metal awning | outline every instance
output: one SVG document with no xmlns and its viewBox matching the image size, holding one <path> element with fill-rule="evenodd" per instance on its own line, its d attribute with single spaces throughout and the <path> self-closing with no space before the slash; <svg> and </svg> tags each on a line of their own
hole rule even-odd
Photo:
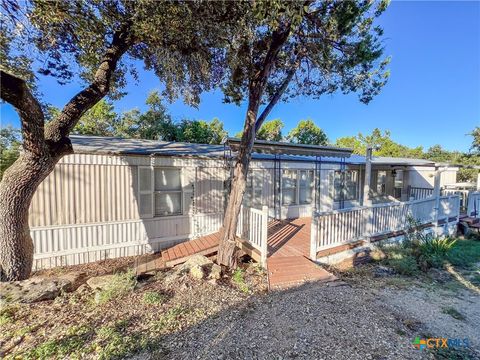
<svg viewBox="0 0 480 360">
<path fill-rule="evenodd" d="M 349 148 L 342 148 L 330 146 L 309 145 L 259 140 L 255 140 L 253 147 L 252 152 L 257 153 L 281 155 L 295 155 L 327 157 L 336 157 L 347 158 L 351 156 L 353 150 Z M 233 151 L 238 151 L 240 144 L 240 138 L 227 138 L 224 143 Z"/>
</svg>

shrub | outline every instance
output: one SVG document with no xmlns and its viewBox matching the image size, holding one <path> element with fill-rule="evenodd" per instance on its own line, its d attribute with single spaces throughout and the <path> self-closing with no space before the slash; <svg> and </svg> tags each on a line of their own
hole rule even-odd
<svg viewBox="0 0 480 360">
<path fill-rule="evenodd" d="M 447 258 L 447 255 L 456 243 L 456 240 L 448 237 L 443 238 L 437 237 L 430 237 L 424 239 L 419 243 L 414 245 L 414 253 L 416 256 L 421 268 L 425 270 L 431 267 L 441 267 L 444 263 Z"/>
<path fill-rule="evenodd" d="M 249 289 L 248 285 L 246 284 L 244 276 L 244 272 L 241 268 L 237 268 L 234 272 L 232 276 L 232 279 L 233 283 L 237 285 L 237 286 L 242 292 L 247 293 L 248 293 Z"/>
<path fill-rule="evenodd" d="M 419 270 L 418 265 L 416 259 L 412 254 L 411 249 L 405 248 L 402 246 L 389 246 L 382 249 L 386 255 L 386 259 L 384 261 L 385 264 L 390 267 L 396 272 L 402 275 L 409 275 L 407 276 L 415 275 Z"/>
</svg>

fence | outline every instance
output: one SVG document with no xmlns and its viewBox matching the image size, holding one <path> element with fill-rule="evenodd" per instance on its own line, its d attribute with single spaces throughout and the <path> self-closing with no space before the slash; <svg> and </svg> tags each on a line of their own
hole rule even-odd
<svg viewBox="0 0 480 360">
<path fill-rule="evenodd" d="M 244 206 L 242 206 L 240 212 L 237 225 L 237 230 L 236 232 L 237 236 L 248 242 L 249 244 L 260 252 L 262 266 L 266 267 L 266 263 L 268 248 L 267 249 L 268 226 L 268 206 L 263 206 L 262 210 L 257 209 Z"/>
<path fill-rule="evenodd" d="M 433 223 L 441 221 L 449 222 L 454 217 L 458 220 L 460 201 L 458 195 L 452 196 L 443 196 L 438 199 L 438 211 L 436 211 L 436 198 L 431 198 L 402 202 L 390 203 L 325 212 L 321 213 L 315 212 L 312 217 L 311 242 L 311 257 L 316 256 L 317 251 L 331 247 L 348 243 L 406 229 L 408 225 L 408 220 L 410 216 L 422 224 Z"/>
<path fill-rule="evenodd" d="M 468 197 L 468 202 L 467 215 L 470 216 L 480 218 L 480 192 L 471 192 Z"/>
<path fill-rule="evenodd" d="M 408 199 L 418 200 L 427 198 L 433 196 L 433 188 L 429 188 L 417 187 L 409 186 L 408 189 Z"/>
</svg>

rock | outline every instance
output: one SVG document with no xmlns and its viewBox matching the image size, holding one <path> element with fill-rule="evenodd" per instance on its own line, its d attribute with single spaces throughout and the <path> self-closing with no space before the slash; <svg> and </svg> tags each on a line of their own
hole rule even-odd
<svg viewBox="0 0 480 360">
<path fill-rule="evenodd" d="M 76 293 L 83 294 L 85 294 L 89 292 L 90 290 L 90 288 L 86 283 L 81 285 L 76 289 Z"/>
<path fill-rule="evenodd" d="M 199 265 L 194 265 L 196 266 L 192 266 L 189 271 L 190 276 L 197 279 L 203 279 L 205 275 L 204 269 L 203 267 Z"/>
<path fill-rule="evenodd" d="M 219 280 L 221 277 L 221 273 L 222 271 L 221 266 L 217 265 L 218 264 L 213 264 L 210 271 L 208 278 L 211 279 Z"/>
<path fill-rule="evenodd" d="M 41 301 L 54 299 L 59 296 L 63 289 L 67 284 L 66 280 L 60 281 L 57 279 L 51 279 L 35 277 L 33 278 L 16 282 L 4 283 L 0 283 L 0 298 L 2 298 L 3 302 L 9 302 L 32 303 Z"/>
<path fill-rule="evenodd" d="M 203 268 L 204 267 L 213 264 L 213 262 L 205 256 L 197 254 L 197 255 L 190 256 L 186 262 L 176 268 L 175 270 L 181 272 L 190 272 L 191 267 L 199 266 Z"/>
<path fill-rule="evenodd" d="M 106 288 L 112 281 L 114 275 L 102 275 L 104 276 L 100 276 L 89 278 L 86 282 L 91 289 L 94 290 L 102 290 Z"/>
<path fill-rule="evenodd" d="M 70 272 L 59 277 L 59 281 L 62 281 L 64 284 L 64 288 L 63 286 L 62 290 L 68 292 L 72 292 L 78 289 L 81 285 L 85 284 L 85 283 L 87 279 L 87 275 L 85 272 L 75 271 L 74 272 Z"/>
</svg>

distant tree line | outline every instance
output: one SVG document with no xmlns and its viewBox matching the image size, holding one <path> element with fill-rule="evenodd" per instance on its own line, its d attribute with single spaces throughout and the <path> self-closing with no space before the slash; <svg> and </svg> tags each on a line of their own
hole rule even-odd
<svg viewBox="0 0 480 360">
<path fill-rule="evenodd" d="M 175 123 L 164 104 L 158 92 L 152 91 L 146 99 L 147 110 L 143 112 L 136 108 L 120 114 L 115 113 L 113 104 L 103 99 L 86 112 L 74 128 L 73 133 L 83 135 L 106 136 L 210 144 L 220 144 L 228 134 L 222 121 L 215 117 L 212 121 L 184 119 Z M 310 119 L 300 120 L 295 128 L 283 135 L 284 124 L 281 119 L 274 119 L 269 121 L 265 121 L 258 132 L 256 138 L 260 140 L 275 141 L 284 141 L 301 144 L 322 145 L 332 145 L 340 147 L 352 148 L 355 154 L 364 155 L 368 144 L 374 147 L 374 156 L 414 158 L 421 158 L 439 162 L 470 165 L 480 165 L 480 127 L 476 127 L 469 135 L 474 138 L 469 153 L 445 150 L 441 145 L 435 145 L 424 151 L 422 146 L 412 148 L 394 141 L 389 130 L 374 129 L 371 134 L 358 133 L 357 135 L 337 138 L 335 142 L 330 142 L 325 132 Z M 0 180 L 4 171 L 17 159 L 21 146 L 18 130 L 10 126 L 0 129 Z M 472 169 L 461 169 L 458 174 L 458 181 L 475 181 L 478 170 Z M 51 106 L 48 110 L 48 117 L 53 118 L 58 114 L 59 110 Z M 234 137 L 241 137 L 243 132 L 238 132 Z"/>
</svg>

